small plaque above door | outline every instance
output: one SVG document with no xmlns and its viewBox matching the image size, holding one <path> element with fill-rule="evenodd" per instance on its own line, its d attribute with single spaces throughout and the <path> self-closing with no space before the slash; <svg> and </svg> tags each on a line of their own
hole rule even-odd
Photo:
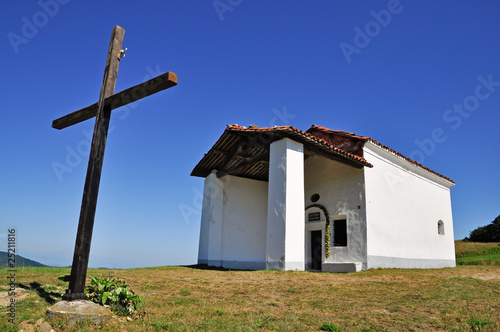
<svg viewBox="0 0 500 332">
<path fill-rule="evenodd" d="M 319 221 L 320 219 L 320 212 L 312 212 L 314 213 L 309 213 L 308 216 L 308 221 Z"/>
</svg>

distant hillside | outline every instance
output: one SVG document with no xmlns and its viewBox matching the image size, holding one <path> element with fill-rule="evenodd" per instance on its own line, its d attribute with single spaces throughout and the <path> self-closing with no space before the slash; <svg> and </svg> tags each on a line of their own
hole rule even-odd
<svg viewBox="0 0 500 332">
<path fill-rule="evenodd" d="M 16 255 L 16 259 L 15 264 L 16 267 L 43 267 L 48 266 L 38 262 L 25 258 L 19 255 Z M 3 251 L 0 251 L 0 267 L 7 267 L 8 265 L 8 253 Z"/>
</svg>

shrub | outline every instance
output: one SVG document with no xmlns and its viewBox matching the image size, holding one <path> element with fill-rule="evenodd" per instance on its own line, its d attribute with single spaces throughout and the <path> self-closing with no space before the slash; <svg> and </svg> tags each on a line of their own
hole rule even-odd
<svg viewBox="0 0 500 332">
<path fill-rule="evenodd" d="M 91 280 L 90 285 L 86 286 L 89 300 L 102 305 L 110 305 L 111 309 L 120 315 L 131 315 L 142 309 L 142 302 L 139 296 L 134 293 L 130 288 L 131 286 L 124 281 L 118 279 L 104 278 L 90 277 Z"/>
<path fill-rule="evenodd" d="M 488 225 L 482 227 L 478 227 L 478 228 L 470 232 L 469 240 L 475 242 L 500 242 L 500 214 L 497 218 Z"/>
</svg>

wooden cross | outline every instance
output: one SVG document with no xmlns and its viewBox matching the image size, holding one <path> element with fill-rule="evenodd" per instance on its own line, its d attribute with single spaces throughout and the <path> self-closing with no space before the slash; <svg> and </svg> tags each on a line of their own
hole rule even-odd
<svg viewBox="0 0 500 332">
<path fill-rule="evenodd" d="M 96 117 L 83 196 L 70 278 L 69 287 L 63 296 L 63 300 L 72 300 L 87 299 L 84 292 L 96 206 L 103 160 L 111 112 L 112 110 L 138 100 L 155 93 L 177 85 L 177 78 L 176 74 L 169 72 L 116 94 L 114 94 L 120 59 L 124 54 L 122 47 L 123 39 L 125 30 L 117 25 L 113 30 L 109 47 L 103 81 L 98 102 L 87 107 L 64 116 L 53 121 L 52 127 L 58 129 L 64 128 L 91 118 Z"/>
</svg>

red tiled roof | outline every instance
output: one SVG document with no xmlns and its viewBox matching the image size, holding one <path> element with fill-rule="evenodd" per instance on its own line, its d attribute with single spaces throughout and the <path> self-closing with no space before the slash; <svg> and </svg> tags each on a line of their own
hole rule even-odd
<svg viewBox="0 0 500 332">
<path fill-rule="evenodd" d="M 396 151 L 388 147 L 369 137 L 361 136 L 349 132 L 329 129 L 327 128 L 315 125 L 313 125 L 305 132 L 314 135 L 318 135 L 317 132 L 322 132 L 331 135 L 336 136 L 340 136 L 364 142 L 369 141 L 376 145 L 393 154 L 421 168 L 450 182 L 454 184 L 456 183 L 449 178 L 434 171 L 426 167 L 412 159 L 407 157 Z"/>
<path fill-rule="evenodd" d="M 264 154 L 270 143 L 284 137 L 288 137 L 304 144 L 307 153 L 318 153 L 326 156 L 352 165 L 356 167 L 374 167 L 363 157 L 363 146 L 368 141 L 424 170 L 440 177 L 454 184 L 454 181 L 430 169 L 369 137 L 357 135 L 349 132 L 329 129 L 324 127 L 313 125 L 305 132 L 291 126 L 258 127 L 253 125 L 247 127 L 229 124 L 222 135 L 192 171 L 191 175 L 205 177 L 216 168 L 219 172 L 230 171 L 237 168 L 242 169 L 239 175 L 252 178 L 265 179 L 268 171 L 264 160 L 270 158 Z M 245 151 L 245 156 L 237 147 L 247 143 L 252 146 Z M 247 159 L 247 164 L 242 160 Z"/>
<path fill-rule="evenodd" d="M 192 176 L 207 177 L 213 170 L 217 170 L 218 177 L 227 174 L 267 181 L 269 171 L 269 147 L 272 142 L 287 137 L 304 144 L 304 155 L 306 159 L 314 155 L 320 155 L 352 166 L 357 168 L 372 167 L 363 157 L 349 152 L 335 146 L 320 138 L 290 126 L 262 127 L 252 126 L 246 127 L 235 125 L 229 125 L 217 141 L 198 163 L 191 172 Z"/>
<path fill-rule="evenodd" d="M 261 127 L 254 126 L 252 125 L 248 127 L 241 126 L 235 125 L 228 125 L 225 131 L 240 132 L 259 132 L 280 133 L 289 135 L 306 141 L 306 143 L 311 143 L 322 147 L 330 150 L 335 154 L 339 155 L 363 165 L 364 166 L 372 167 L 372 165 L 368 162 L 361 156 L 354 154 L 350 153 L 331 144 L 330 144 L 325 140 L 309 133 L 308 132 L 304 132 L 294 127 L 290 126 Z"/>
</svg>

